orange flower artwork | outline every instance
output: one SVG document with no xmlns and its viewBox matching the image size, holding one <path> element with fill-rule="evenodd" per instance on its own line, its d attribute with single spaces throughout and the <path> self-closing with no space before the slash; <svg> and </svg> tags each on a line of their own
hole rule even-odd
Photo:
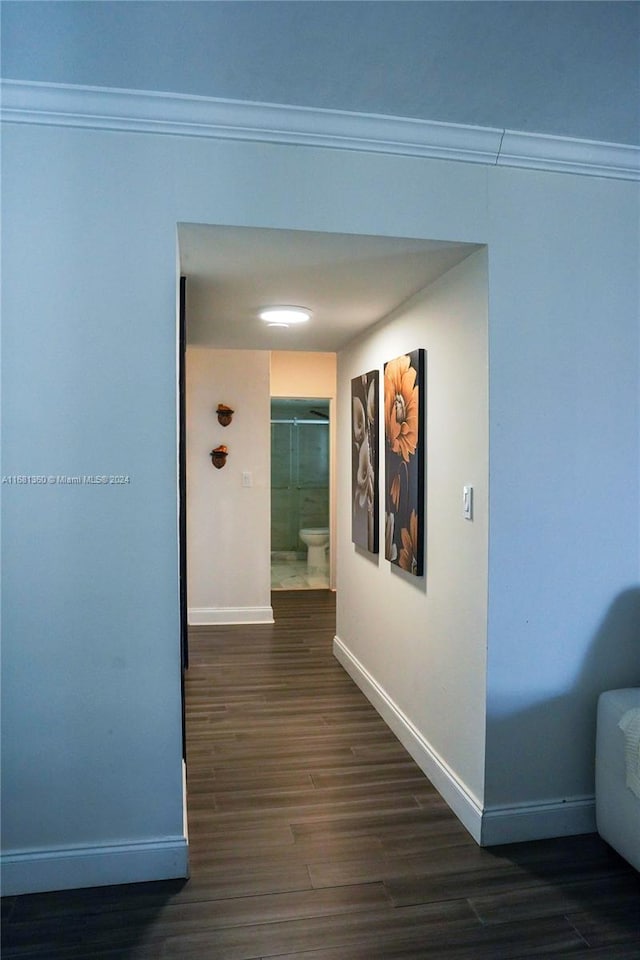
<svg viewBox="0 0 640 960">
<path fill-rule="evenodd" d="M 396 510 L 399 509 L 401 492 L 401 483 L 399 474 L 395 474 L 391 482 L 389 493 L 392 503 Z"/>
<path fill-rule="evenodd" d="M 425 350 L 417 349 L 387 362 L 384 366 L 385 468 L 385 558 L 413 576 L 423 576 L 425 511 L 424 496 L 425 446 L 425 426 L 424 407 L 426 391 L 425 362 Z"/>
<path fill-rule="evenodd" d="M 403 569 L 411 573 L 415 574 L 418 566 L 418 520 L 416 512 L 412 511 L 409 523 L 409 528 L 402 528 L 401 533 L 401 539 L 402 545 L 398 560 L 398 565 Z"/>
<path fill-rule="evenodd" d="M 384 376 L 385 404 L 385 432 L 392 451 L 401 455 L 405 463 L 415 453 L 418 439 L 419 388 L 416 384 L 417 370 L 411 365 L 410 356 L 402 356 L 386 364 Z"/>
</svg>

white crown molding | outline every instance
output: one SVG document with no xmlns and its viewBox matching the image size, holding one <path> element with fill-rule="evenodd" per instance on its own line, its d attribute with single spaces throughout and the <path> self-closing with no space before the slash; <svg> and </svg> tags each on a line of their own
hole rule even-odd
<svg viewBox="0 0 640 960">
<path fill-rule="evenodd" d="M 273 104 L 267 104 L 160 93 L 9 81 L 2 81 L 2 120 L 13 122 L 86 127 L 96 129 L 124 130 L 221 139 L 242 140 L 335 148 L 474 162 L 494 163 L 503 131 L 407 119 Z"/>
<path fill-rule="evenodd" d="M 359 113 L 162 93 L 8 80 L 2 80 L 0 90 L 0 118 L 6 122 L 49 125 L 310 146 L 426 158 L 510 166 L 630 180 L 640 180 L 640 147 L 525 133 L 515 131 Z"/>
<path fill-rule="evenodd" d="M 521 167 L 621 179 L 640 180 L 640 148 L 633 146 L 567 138 L 505 130 L 497 161 L 498 165 Z"/>
</svg>

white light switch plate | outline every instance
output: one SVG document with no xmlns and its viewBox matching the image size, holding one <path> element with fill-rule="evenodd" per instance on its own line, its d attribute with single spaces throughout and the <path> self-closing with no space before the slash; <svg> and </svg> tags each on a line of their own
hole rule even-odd
<svg viewBox="0 0 640 960">
<path fill-rule="evenodd" d="M 465 519 L 469 520 L 473 519 L 473 486 L 463 486 L 463 514 Z"/>
</svg>

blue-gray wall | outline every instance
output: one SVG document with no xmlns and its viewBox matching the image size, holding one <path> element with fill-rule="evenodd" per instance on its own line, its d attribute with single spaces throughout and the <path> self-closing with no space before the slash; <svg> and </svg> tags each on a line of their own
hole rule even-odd
<svg viewBox="0 0 640 960">
<path fill-rule="evenodd" d="M 180 220 L 488 242 L 489 255 L 490 510 L 486 794 L 493 805 L 588 794 L 592 783 L 591 759 L 594 688 L 640 679 L 626 634 L 605 632 L 606 658 L 593 656 L 602 623 L 638 579 L 638 443 L 637 186 L 630 183 L 357 153 L 7 124 L 3 144 L 4 474 L 124 473 L 132 482 L 116 487 L 4 486 L 4 842 L 9 850 L 55 851 L 79 843 L 98 849 L 118 841 L 160 843 L 181 833 L 175 448 L 175 226 Z"/>
</svg>

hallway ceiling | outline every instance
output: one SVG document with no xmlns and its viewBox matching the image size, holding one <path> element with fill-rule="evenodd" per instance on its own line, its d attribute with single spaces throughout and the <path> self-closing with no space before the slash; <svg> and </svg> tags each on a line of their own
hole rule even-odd
<svg viewBox="0 0 640 960">
<path fill-rule="evenodd" d="M 189 344 L 241 349 L 291 350 L 335 352 L 479 248 L 473 244 L 281 230 L 180 224 L 178 230 L 181 272 L 187 277 L 187 339 Z M 269 327 L 257 317 L 260 307 L 277 304 L 293 304 L 311 308 L 314 317 L 308 323 L 286 329 Z"/>
</svg>

